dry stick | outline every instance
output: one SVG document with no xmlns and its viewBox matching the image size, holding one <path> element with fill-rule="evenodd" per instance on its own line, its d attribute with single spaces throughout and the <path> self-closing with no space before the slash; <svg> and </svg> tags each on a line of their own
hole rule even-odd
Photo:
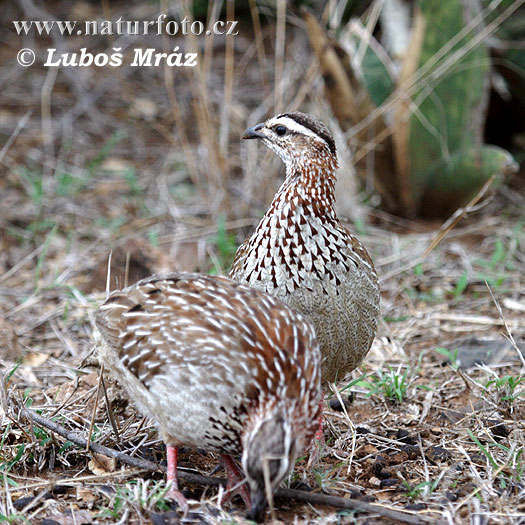
<svg viewBox="0 0 525 525">
<path fill-rule="evenodd" d="M 101 382 L 105 400 L 106 406 L 106 411 L 116 438 L 117 442 L 120 442 L 120 437 L 118 429 L 117 421 L 114 415 L 111 402 L 108 396 L 103 376 L 101 376 Z"/>
<path fill-rule="evenodd" d="M 369 15 L 365 33 L 364 38 L 361 39 L 359 43 L 359 47 L 356 54 L 356 61 L 359 66 L 361 66 L 365 55 L 369 45 L 372 34 L 376 26 L 382 7 L 382 2 L 376 2 L 372 4 Z"/>
<path fill-rule="evenodd" d="M 54 148 L 53 144 L 54 140 L 53 128 L 51 120 L 51 97 L 58 71 L 58 68 L 52 67 L 48 69 L 41 91 L 41 122 L 42 132 L 44 139 L 44 150 L 47 155 L 52 158 L 54 157 Z"/>
<path fill-rule="evenodd" d="M 263 37 L 259 16 L 256 4 L 256 0 L 249 0 L 250 11 L 255 38 L 254 44 L 256 48 L 257 57 L 259 64 L 259 69 L 264 90 L 265 96 L 267 96 L 270 89 L 268 84 L 268 80 L 266 72 L 266 64 L 267 66 L 266 56 L 264 48 Z"/>
<path fill-rule="evenodd" d="M 307 503 L 330 506 L 335 508 L 356 510 L 357 511 L 378 514 L 386 518 L 414 525 L 422 525 L 428 523 L 436 523 L 436 516 L 430 517 L 419 515 L 420 513 L 395 510 L 379 505 L 336 496 L 330 496 L 303 491 L 283 488 L 276 491 L 275 496 Z M 68 430 L 54 422 L 28 409 L 22 408 L 24 415 L 29 419 L 61 436 L 80 447 L 118 460 L 128 465 L 150 471 L 160 470 L 165 471 L 166 467 L 140 458 L 134 457 L 110 448 L 94 443 L 90 443 L 75 432 Z M 177 474 L 180 479 L 193 484 L 216 487 L 220 485 L 225 485 L 225 480 L 221 478 L 213 478 L 177 469 Z"/>
<path fill-rule="evenodd" d="M 211 67 L 213 55 L 215 36 L 213 30 L 209 36 L 208 34 L 204 40 L 204 50 L 202 64 L 202 71 L 205 78 L 207 78 Z M 220 2 L 209 2 L 208 5 L 207 16 L 206 21 L 207 27 L 211 27 L 217 20 L 222 8 L 222 1 Z M 232 20 L 227 15 L 226 20 Z"/>
<path fill-rule="evenodd" d="M 277 24 L 275 42 L 275 69 L 274 90 L 275 96 L 274 101 L 276 113 L 281 113 L 283 106 L 283 81 L 284 67 L 285 45 L 286 15 L 286 0 L 277 0 Z"/>
<path fill-rule="evenodd" d="M 174 83 L 174 75 L 172 70 L 165 61 L 163 73 L 165 86 L 175 124 L 177 131 L 177 135 L 185 157 L 188 170 L 192 183 L 202 193 L 202 184 L 200 184 L 200 178 L 196 160 L 189 142 L 184 124 L 182 113 L 175 90 Z M 164 51 L 169 53 L 169 41 L 167 33 L 163 32 L 162 38 Z M 168 4 L 167 0 L 161 1 L 161 12 L 168 12 Z"/>
<path fill-rule="evenodd" d="M 61 405 L 60 405 L 51 413 L 50 417 L 52 417 L 55 415 L 66 406 L 66 405 L 76 392 L 77 388 L 78 388 L 79 376 L 78 374 L 75 374 L 74 380 L 73 389 L 69 395 L 66 398 Z"/>
<path fill-rule="evenodd" d="M 230 128 L 230 118 L 233 92 L 234 78 L 234 35 L 226 36 L 226 49 L 224 61 L 224 91 L 220 118 L 219 131 L 219 139 L 218 137 L 220 155 L 224 157 L 224 163 L 223 172 L 225 175 L 230 173 L 230 163 L 228 153 L 228 139 Z M 234 0 L 227 0 L 226 5 L 226 16 L 227 20 L 234 20 L 235 14 Z M 231 209 L 228 204 L 224 209 L 229 213 Z"/>
<path fill-rule="evenodd" d="M 124 278 L 124 287 L 125 289 L 128 285 L 129 276 L 130 260 L 131 254 L 129 250 L 126 253 L 125 271 Z"/>
<path fill-rule="evenodd" d="M 461 219 L 467 215 L 485 194 L 496 178 L 499 174 L 499 173 L 492 176 L 482 187 L 478 192 L 470 201 L 467 205 L 459 209 L 444 223 L 423 254 L 421 258 L 426 258 L 443 239 L 449 231 L 453 229 Z"/>
<path fill-rule="evenodd" d="M 220 116 L 214 111 L 210 95 L 210 90 L 208 86 L 207 73 L 202 66 L 213 59 L 213 47 L 204 50 L 208 54 L 204 56 L 203 65 L 199 64 L 192 69 L 190 78 L 196 87 L 196 92 L 192 99 L 192 103 L 201 142 L 205 148 L 207 161 L 207 181 L 210 185 L 208 190 L 215 197 L 211 204 L 212 215 L 216 215 L 218 211 L 225 210 L 229 215 L 231 210 L 228 186 L 229 174 L 226 155 L 221 150 L 216 138 L 216 129 Z M 190 50 L 198 53 L 199 47 L 198 40 L 194 34 L 188 34 Z M 184 15 L 192 21 L 192 13 L 185 7 Z M 229 60 L 228 45 L 227 45 L 226 60 Z M 232 77 L 233 82 L 233 69 Z"/>
<path fill-rule="evenodd" d="M 86 451 L 90 450 L 89 449 L 89 442 L 90 444 L 93 429 L 96 412 L 98 406 L 98 402 L 100 391 L 103 375 L 104 369 L 104 365 L 101 365 L 97 388 L 95 396 L 94 404 L 88 434 L 88 438 L 86 441 Z"/>
<path fill-rule="evenodd" d="M 292 102 L 288 106 L 292 111 L 300 109 L 303 103 L 307 96 L 311 93 L 312 89 L 312 85 L 316 78 L 318 74 L 319 67 L 317 61 L 312 61 L 304 77 L 304 81 L 298 90 Z"/>
<path fill-rule="evenodd" d="M 43 243 L 38 246 L 33 251 L 28 254 L 8 271 L 0 277 L 0 284 L 6 280 L 18 271 L 22 267 L 32 259 L 40 254 L 44 250 L 45 244 Z"/>
<path fill-rule="evenodd" d="M 25 114 L 19 121 L 15 129 L 0 151 L 0 163 L 12 144 L 20 132 L 24 127 L 30 117 L 32 113 L 32 110 L 28 110 Z"/>
<path fill-rule="evenodd" d="M 523 367 L 525 367 L 525 358 L 522 352 L 516 343 L 503 312 L 501 307 L 499 303 L 496 299 L 486 279 L 484 277 L 484 282 L 498 311 L 498 313 L 507 333 L 507 337 L 513 347 L 516 351 Z"/>
</svg>

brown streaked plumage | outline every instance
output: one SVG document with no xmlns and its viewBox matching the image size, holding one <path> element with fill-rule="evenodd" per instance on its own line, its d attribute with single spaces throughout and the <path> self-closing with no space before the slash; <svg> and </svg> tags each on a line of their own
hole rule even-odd
<svg viewBox="0 0 525 525">
<path fill-rule="evenodd" d="M 97 313 L 96 323 L 106 343 L 99 351 L 102 362 L 125 387 L 138 408 L 156 421 L 163 439 L 168 447 L 168 480 L 174 480 L 174 498 L 185 504 L 176 484 L 176 447 L 183 445 L 201 448 L 227 455 L 242 455 L 242 464 L 251 492 L 252 508 L 249 515 L 253 519 L 261 519 L 266 505 L 265 469 L 268 465 L 270 491 L 274 490 L 287 472 L 293 468 L 295 458 L 309 443 L 315 433 L 319 416 L 320 378 L 320 354 L 313 328 L 304 318 L 271 296 L 226 278 L 184 273 L 174 273 L 162 276 L 153 276 L 121 291 L 113 292 Z M 232 467 L 231 458 L 226 457 L 226 466 Z"/>
<path fill-rule="evenodd" d="M 304 315 L 315 327 L 323 358 L 322 377 L 324 382 L 342 379 L 346 373 L 358 366 L 369 350 L 375 336 L 379 311 L 379 290 L 375 268 L 365 248 L 340 222 L 336 214 L 334 188 L 338 164 L 334 139 L 326 126 L 312 116 L 297 111 L 278 115 L 247 130 L 242 138 L 248 139 L 257 138 L 281 157 L 286 166 L 286 178 L 252 236 L 239 247 L 229 275 L 233 279 L 272 294 Z"/>
</svg>

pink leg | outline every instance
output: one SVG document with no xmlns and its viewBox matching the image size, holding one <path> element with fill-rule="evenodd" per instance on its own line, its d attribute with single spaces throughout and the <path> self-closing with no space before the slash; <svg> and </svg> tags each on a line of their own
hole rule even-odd
<svg viewBox="0 0 525 525">
<path fill-rule="evenodd" d="M 251 501 L 250 492 L 243 474 L 233 459 L 230 455 L 222 454 L 221 456 L 223 459 L 225 465 L 227 476 L 227 485 L 226 490 L 221 500 L 221 505 L 229 501 L 235 494 L 239 494 L 243 500 L 247 508 L 251 509 Z"/>
<path fill-rule="evenodd" d="M 321 397 L 319 403 L 319 412 L 318 429 L 315 435 L 315 439 L 320 443 L 318 444 L 323 444 L 324 442 L 323 425 L 323 409 L 324 393 L 322 390 L 321 395 Z"/>
<path fill-rule="evenodd" d="M 314 439 L 312 440 L 307 468 L 308 471 L 313 466 L 318 465 L 319 461 L 321 447 L 325 444 L 323 429 L 323 412 L 324 392 L 322 392 L 319 403 L 319 409 L 318 428 L 315 435 Z"/>
<path fill-rule="evenodd" d="M 183 512 L 186 513 L 188 509 L 187 500 L 179 490 L 178 485 L 177 468 L 178 448 L 167 444 L 167 483 L 171 482 L 171 486 L 167 494 L 167 498 L 176 501 Z"/>
</svg>

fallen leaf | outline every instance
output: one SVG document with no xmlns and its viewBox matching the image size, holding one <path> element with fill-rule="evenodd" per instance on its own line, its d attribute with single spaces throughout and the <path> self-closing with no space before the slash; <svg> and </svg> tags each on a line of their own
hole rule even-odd
<svg viewBox="0 0 525 525">
<path fill-rule="evenodd" d="M 94 522 L 88 511 L 84 510 L 80 510 L 72 513 L 70 512 L 66 512 L 63 514 L 57 515 L 53 515 L 47 518 L 51 521 L 59 524 L 60 525 L 90 525 Z"/>
<path fill-rule="evenodd" d="M 114 471 L 116 467 L 116 459 L 105 456 L 101 454 L 95 454 L 88 464 L 88 467 L 91 472 L 96 475 L 103 475 Z"/>
<path fill-rule="evenodd" d="M 46 362 L 50 355 L 43 353 L 37 352 L 33 352 L 26 355 L 21 363 L 25 366 L 36 367 L 40 366 Z"/>
<path fill-rule="evenodd" d="M 90 488 L 82 487 L 77 487 L 76 494 L 77 501 L 88 502 L 94 501 L 99 499 L 99 496 L 95 494 L 94 493 Z"/>
</svg>

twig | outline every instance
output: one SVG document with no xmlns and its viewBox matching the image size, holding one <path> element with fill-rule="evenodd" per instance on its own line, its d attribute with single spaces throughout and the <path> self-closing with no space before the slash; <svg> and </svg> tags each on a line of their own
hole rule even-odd
<svg viewBox="0 0 525 525">
<path fill-rule="evenodd" d="M 106 406 L 106 411 L 116 438 L 117 442 L 120 442 L 120 436 L 116 419 L 115 419 L 113 411 L 111 402 L 108 396 L 107 391 L 105 384 L 103 374 L 101 377 L 101 383 L 104 395 Z"/>
<path fill-rule="evenodd" d="M 22 267 L 27 263 L 33 259 L 33 258 L 38 256 L 43 251 L 45 247 L 44 243 L 42 243 L 31 252 L 24 257 L 16 264 L 9 270 L 0 277 L 0 283 L 5 281 L 14 274 Z"/>
<path fill-rule="evenodd" d="M 41 91 L 41 122 L 44 150 L 47 155 L 52 158 L 54 157 L 54 137 L 52 121 L 51 98 L 58 72 L 59 67 L 52 67 L 48 69 Z"/>
<path fill-rule="evenodd" d="M 276 113 L 281 113 L 283 106 L 283 79 L 284 69 L 285 47 L 286 14 L 286 4 L 285 0 L 277 0 L 277 11 L 276 16 L 277 20 L 277 24 L 275 40 L 275 69 L 274 90 L 275 96 L 274 103 Z"/>
<path fill-rule="evenodd" d="M 256 0 L 249 0 L 250 11 L 255 39 L 254 43 L 256 50 L 259 67 L 259 71 L 261 75 L 261 81 L 263 85 L 265 96 L 267 96 L 270 90 L 266 72 L 267 61 L 263 41 L 263 36 L 260 23 L 259 14 L 257 9 Z"/>
<path fill-rule="evenodd" d="M 16 138 L 20 132 L 24 127 L 32 113 L 32 110 L 28 110 L 25 114 L 19 121 L 15 129 L 0 151 L 0 163 Z"/>
<path fill-rule="evenodd" d="M 101 365 L 98 381 L 97 388 L 95 395 L 94 404 L 92 412 L 88 434 L 88 438 L 86 441 L 86 446 L 85 450 L 88 451 L 89 449 L 89 444 L 91 441 L 92 433 L 94 425 L 94 422 L 98 405 L 98 401 L 101 387 L 104 369 L 104 365 Z"/>
<path fill-rule="evenodd" d="M 421 258 L 426 258 L 443 239 L 449 231 L 450 231 L 456 226 L 459 221 L 472 211 L 474 207 L 482 197 L 483 197 L 499 174 L 499 172 L 488 179 L 475 196 L 470 201 L 467 205 L 459 209 L 443 224 L 438 232 L 424 252 Z"/>
<path fill-rule="evenodd" d="M 516 351 L 523 367 L 525 367 L 525 359 L 521 350 L 516 343 L 512 333 L 510 329 L 501 307 L 499 303 L 496 299 L 486 279 L 484 278 L 485 284 L 497 309 L 502 323 L 506 330 L 507 334 L 507 338 L 510 342 L 512 346 Z"/>
<path fill-rule="evenodd" d="M 435 515 L 431 516 L 422 516 L 415 512 L 395 510 L 382 505 L 364 502 L 357 500 L 335 496 L 330 496 L 322 494 L 290 489 L 281 488 L 276 491 L 275 496 L 312 504 L 325 505 L 341 509 L 349 509 L 374 514 L 378 514 L 385 518 L 416 525 L 430 523 L 434 524 L 439 523 Z"/>
<path fill-rule="evenodd" d="M 369 503 L 351 499 L 297 490 L 281 488 L 276 491 L 275 496 L 278 497 L 312 504 L 325 505 L 341 509 L 350 509 L 363 512 L 378 514 L 386 518 L 414 525 L 422 525 L 428 523 L 437 523 L 436 516 L 422 516 L 414 512 L 396 510 L 377 504 Z M 131 466 L 147 470 L 160 470 L 165 471 L 166 467 L 140 458 L 134 457 L 110 448 L 94 443 L 90 443 L 75 432 L 68 430 L 54 422 L 30 410 L 24 408 L 23 412 L 26 417 L 44 427 L 56 433 L 80 447 L 101 454 L 111 457 Z M 225 485 L 225 480 L 221 478 L 213 478 L 177 469 L 177 474 L 180 479 L 189 483 L 216 487 L 220 485 Z"/>
</svg>

